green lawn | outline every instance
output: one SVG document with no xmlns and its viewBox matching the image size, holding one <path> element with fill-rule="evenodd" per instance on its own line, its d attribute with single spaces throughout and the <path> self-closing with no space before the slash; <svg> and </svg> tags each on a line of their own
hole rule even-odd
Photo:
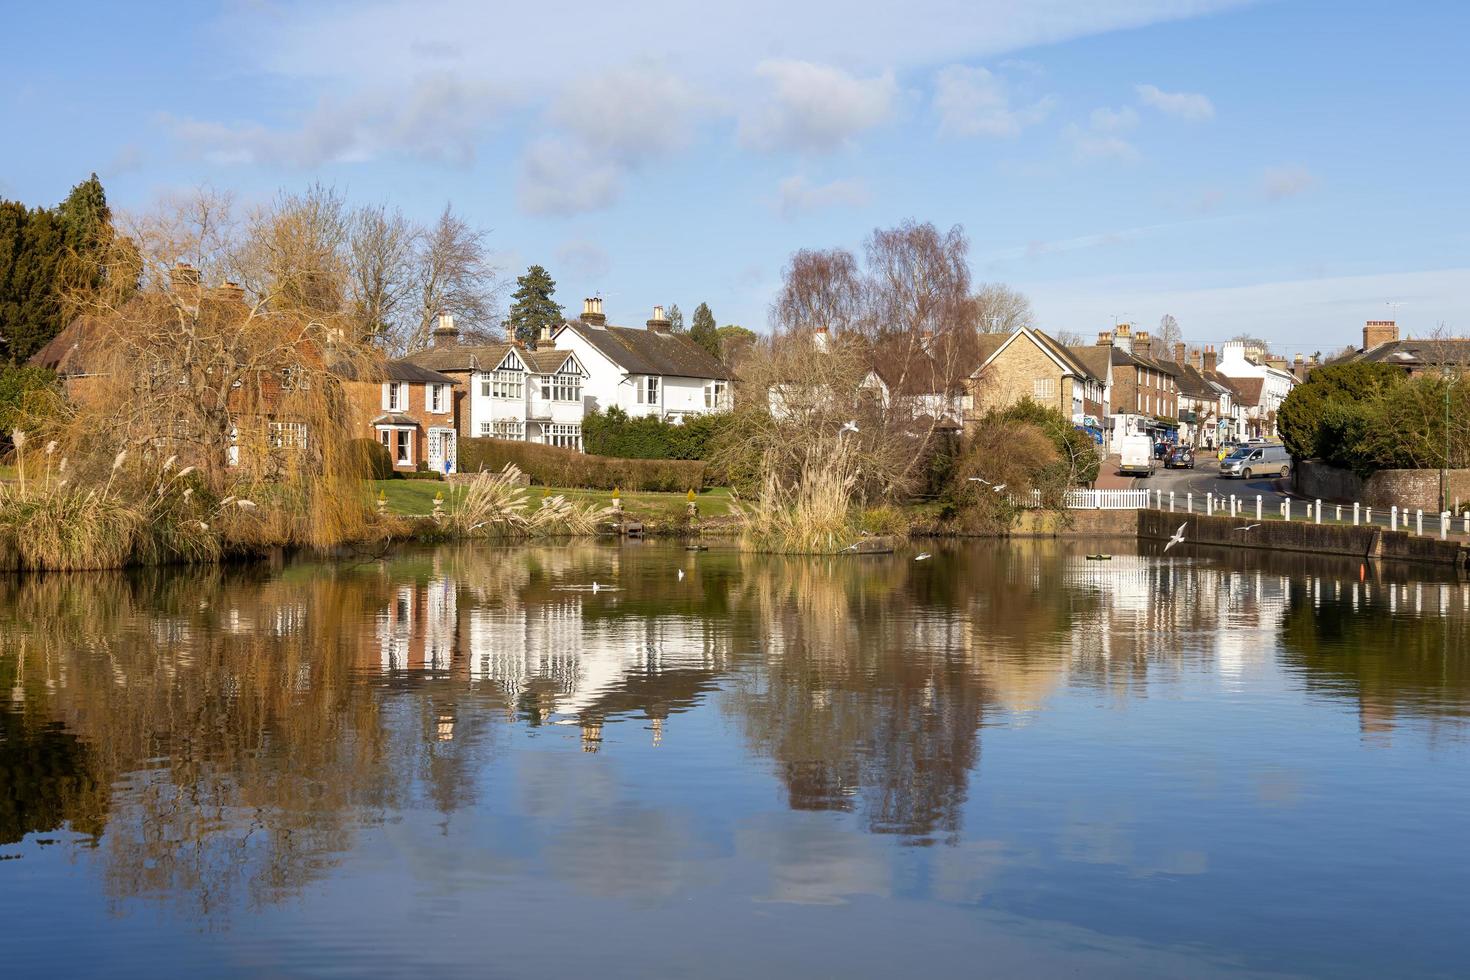
<svg viewBox="0 0 1470 980">
<path fill-rule="evenodd" d="M 444 482 L 423 480 L 387 480 L 371 482 L 374 497 L 381 491 L 386 495 L 389 510 L 394 513 L 408 515 L 426 515 L 431 513 L 436 493 L 444 492 L 446 507 L 452 507 L 455 495 L 461 488 Z M 686 494 L 671 492 L 625 492 L 622 496 L 624 512 L 631 517 L 651 521 L 675 521 L 683 514 L 687 501 Z M 729 488 L 709 488 L 695 496 L 701 518 L 728 516 L 732 499 Z M 611 491 L 559 488 L 551 488 L 551 493 L 563 495 L 573 502 L 610 505 Z M 530 492 L 533 500 L 541 495 L 542 487 L 531 487 Z"/>
<path fill-rule="evenodd" d="M 0 465 L 0 481 L 14 480 L 17 476 L 16 470 L 14 466 Z"/>
</svg>

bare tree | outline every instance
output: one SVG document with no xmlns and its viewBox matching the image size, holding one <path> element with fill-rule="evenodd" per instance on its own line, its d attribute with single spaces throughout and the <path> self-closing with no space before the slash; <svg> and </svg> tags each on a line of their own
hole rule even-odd
<svg viewBox="0 0 1470 980">
<path fill-rule="evenodd" d="M 863 283 L 856 259 L 851 252 L 841 248 L 828 250 L 801 250 L 793 254 L 783 270 L 783 286 L 771 308 L 771 319 L 778 333 L 807 333 L 821 326 L 838 334 L 852 328 L 861 316 L 863 299 Z"/>
<path fill-rule="evenodd" d="M 486 242 L 489 232 L 471 227 L 447 205 L 436 222 L 419 239 L 416 285 L 418 295 L 417 316 L 404 345 L 407 350 L 417 350 L 427 345 L 438 312 L 448 311 L 466 319 L 471 333 L 491 334 L 499 305 L 499 295 L 503 285 L 498 271 L 491 262 Z"/>
<path fill-rule="evenodd" d="M 347 238 L 348 261 L 347 293 L 350 313 L 359 325 L 362 338 L 375 338 L 383 347 L 393 348 L 403 341 L 402 316 L 411 302 L 414 284 L 415 251 L 420 233 L 398 210 L 388 211 L 382 204 L 359 208 L 351 217 Z"/>
<path fill-rule="evenodd" d="M 981 333 L 1011 333 L 1018 329 L 1035 326 L 1035 318 L 1029 299 L 1023 294 L 1002 283 L 987 283 L 982 285 L 973 298 L 973 322 Z"/>
<path fill-rule="evenodd" d="M 316 183 L 300 194 L 281 193 L 273 203 L 253 210 L 233 253 L 236 276 L 248 291 L 268 299 L 268 307 L 322 317 L 336 314 L 343 308 L 346 276 L 346 248 L 349 218 L 342 198 L 335 190 Z"/>
<path fill-rule="evenodd" d="M 1183 333 L 1177 320 L 1172 314 L 1164 314 L 1161 318 L 1154 336 L 1154 349 L 1160 352 L 1162 357 L 1171 358 L 1176 343 L 1183 341 Z"/>
</svg>

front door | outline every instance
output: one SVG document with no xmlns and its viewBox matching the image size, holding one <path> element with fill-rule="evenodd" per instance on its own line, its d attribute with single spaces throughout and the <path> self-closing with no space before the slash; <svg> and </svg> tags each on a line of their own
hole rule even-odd
<svg viewBox="0 0 1470 980">
<path fill-rule="evenodd" d="M 457 471 L 457 433 L 451 428 L 429 428 L 428 433 L 428 466 L 432 471 L 442 473 L 452 473 Z"/>
</svg>

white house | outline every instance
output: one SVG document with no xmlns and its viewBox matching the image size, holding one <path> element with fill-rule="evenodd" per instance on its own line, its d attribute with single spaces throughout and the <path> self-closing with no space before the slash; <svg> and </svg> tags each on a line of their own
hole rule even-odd
<svg viewBox="0 0 1470 980">
<path fill-rule="evenodd" d="M 588 374 L 575 351 L 550 347 L 532 350 L 508 342 L 476 345 L 461 345 L 451 316 L 443 313 L 434 334 L 434 346 L 409 356 L 406 360 L 464 383 L 459 415 L 461 436 L 488 437 L 581 449 L 584 406 L 587 396 Z"/>
<path fill-rule="evenodd" d="M 1280 406 L 1297 382 L 1295 375 L 1290 371 L 1267 362 L 1260 351 L 1248 348 L 1244 342 L 1232 341 L 1224 344 L 1216 370 L 1228 379 L 1240 396 L 1238 404 L 1246 416 L 1248 429 L 1252 435 L 1268 438 L 1276 438 L 1276 417 Z"/>
<path fill-rule="evenodd" d="M 631 416 L 656 416 L 679 424 L 688 416 L 731 408 L 730 371 L 686 334 L 674 333 L 662 307 L 655 307 L 644 329 L 607 325 L 600 298 L 585 299 L 582 318 L 564 323 L 554 331 L 551 340 L 555 350 L 571 352 L 586 373 L 582 399 L 588 412 L 618 407 Z"/>
</svg>

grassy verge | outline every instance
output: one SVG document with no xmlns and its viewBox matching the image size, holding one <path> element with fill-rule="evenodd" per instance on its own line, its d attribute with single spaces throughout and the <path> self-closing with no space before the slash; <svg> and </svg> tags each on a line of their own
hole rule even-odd
<svg viewBox="0 0 1470 980">
<path fill-rule="evenodd" d="M 17 479 L 17 472 L 15 466 L 0 465 L 0 481 L 8 481 Z"/>
<path fill-rule="evenodd" d="M 389 512 L 402 515 L 426 515 L 432 512 L 435 495 L 443 491 L 447 508 L 452 506 L 460 488 L 448 483 L 418 480 L 372 481 L 370 485 L 374 498 L 380 491 L 386 495 Z M 625 513 L 631 518 L 658 523 L 677 521 L 684 514 L 687 501 L 686 494 L 669 492 L 628 492 L 622 496 Z M 723 517 L 729 515 L 732 498 L 729 488 L 717 487 L 695 494 L 700 516 L 704 518 Z M 564 496 L 572 503 L 610 504 L 612 495 L 608 491 L 567 488 L 551 488 L 551 494 Z M 533 487 L 530 491 L 533 498 L 540 495 L 542 489 Z"/>
</svg>

